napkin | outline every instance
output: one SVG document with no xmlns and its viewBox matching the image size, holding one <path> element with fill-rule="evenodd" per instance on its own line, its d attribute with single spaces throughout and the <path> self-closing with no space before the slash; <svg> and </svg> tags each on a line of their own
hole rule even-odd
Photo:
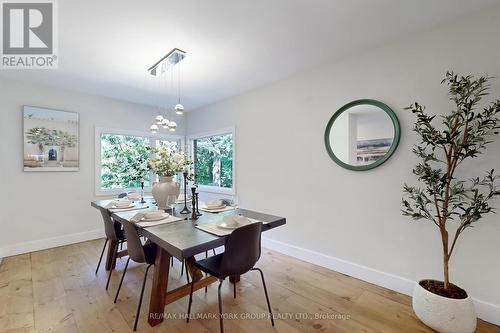
<svg viewBox="0 0 500 333">
<path fill-rule="evenodd" d="M 109 202 L 107 205 L 104 206 L 104 207 L 109 209 L 110 208 L 125 208 L 129 206 L 133 203 L 132 201 L 124 200 L 117 200 Z"/>
<path fill-rule="evenodd" d="M 127 198 L 130 200 L 137 200 L 141 198 L 140 194 L 136 192 L 132 192 L 127 194 Z"/>
<path fill-rule="evenodd" d="M 132 222 L 138 222 L 144 217 L 146 212 L 139 212 L 135 214 L 130 220 Z"/>
<path fill-rule="evenodd" d="M 145 211 L 147 212 L 142 212 L 144 213 L 144 217 L 148 219 L 158 218 L 162 217 L 165 213 L 164 211 Z"/>
<path fill-rule="evenodd" d="M 223 208 L 225 205 L 222 200 L 213 200 L 209 201 L 206 201 L 205 203 L 205 207 L 209 209 Z"/>
</svg>

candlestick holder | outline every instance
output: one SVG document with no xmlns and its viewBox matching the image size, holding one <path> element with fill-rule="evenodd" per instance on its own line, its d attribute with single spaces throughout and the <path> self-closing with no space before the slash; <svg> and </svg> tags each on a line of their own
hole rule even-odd
<svg viewBox="0 0 500 333">
<path fill-rule="evenodd" d="M 142 180 L 141 185 L 141 199 L 142 200 L 139 202 L 143 204 L 147 202 L 144 199 L 144 183 Z"/>
<path fill-rule="evenodd" d="M 187 187 L 188 179 L 187 181 L 188 176 L 188 172 L 186 171 L 183 172 L 184 186 L 184 208 L 179 212 L 182 214 L 187 214 L 191 213 L 187 206 Z"/>
<path fill-rule="evenodd" d="M 196 187 L 192 187 L 191 189 L 192 195 L 192 212 L 191 219 L 193 220 L 197 220 L 198 218 L 198 216 L 196 210 L 196 204 L 197 206 L 196 199 Z"/>
<path fill-rule="evenodd" d="M 196 203 L 196 212 L 197 216 L 201 216 L 204 214 L 200 213 L 199 208 L 199 201 L 198 197 L 199 193 L 195 193 Z"/>
</svg>

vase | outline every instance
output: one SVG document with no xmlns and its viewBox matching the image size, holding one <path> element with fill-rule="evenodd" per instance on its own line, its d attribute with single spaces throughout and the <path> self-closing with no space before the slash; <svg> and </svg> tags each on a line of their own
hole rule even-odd
<svg viewBox="0 0 500 333">
<path fill-rule="evenodd" d="M 167 209 L 167 200 L 170 195 L 175 195 L 175 198 L 177 198 L 180 192 L 180 184 L 174 181 L 174 176 L 170 177 L 159 177 L 159 182 L 154 183 L 152 189 L 152 194 L 156 202 L 157 206 L 161 209 Z"/>
<path fill-rule="evenodd" d="M 441 333 L 471 333 L 475 332 L 477 321 L 477 317 L 473 301 L 469 295 L 463 299 L 455 299 L 441 296 L 431 292 L 420 285 L 426 280 L 423 280 L 416 284 L 413 294 L 412 305 L 416 316 L 425 324 L 431 328 Z"/>
</svg>

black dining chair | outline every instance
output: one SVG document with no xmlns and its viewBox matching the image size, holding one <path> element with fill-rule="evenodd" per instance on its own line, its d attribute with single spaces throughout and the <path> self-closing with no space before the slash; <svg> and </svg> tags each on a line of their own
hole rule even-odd
<svg viewBox="0 0 500 333">
<path fill-rule="evenodd" d="M 183 275 L 185 264 L 185 260 L 182 261 L 181 270 L 181 276 Z M 208 251 L 209 250 L 205 251 L 205 258 L 208 258 Z M 212 249 L 213 255 L 216 255 L 217 254 L 215 250 L 216 249 Z M 173 268 L 173 256 L 171 259 L 171 265 Z M 207 289 L 207 287 L 205 287 L 205 292 Z"/>
<path fill-rule="evenodd" d="M 123 220 L 122 222 L 127 240 L 127 247 L 129 256 L 126 263 L 118 288 L 115 297 L 114 302 L 116 304 L 119 294 L 129 263 L 131 259 L 135 262 L 140 263 L 146 263 L 147 265 L 144 276 L 138 305 L 137 308 L 133 331 L 136 331 L 139 316 L 148 272 L 150 268 L 154 264 L 156 256 L 157 248 L 156 244 L 149 242 L 142 244 L 138 231 L 133 223 Z"/>
<path fill-rule="evenodd" d="M 273 316 L 263 273 L 261 269 L 254 267 L 261 255 L 261 240 L 262 222 L 247 225 L 234 230 L 228 238 L 225 244 L 225 252 L 196 262 L 194 265 L 202 271 L 211 275 L 219 279 L 218 297 L 220 332 L 224 333 L 222 311 L 221 287 L 226 277 L 236 276 L 244 274 L 251 270 L 256 270 L 260 273 L 263 285 L 272 326 L 274 326 Z M 188 312 L 186 321 L 189 322 L 194 286 L 194 281 L 192 281 L 188 306 Z M 234 297 L 236 297 L 236 288 L 234 285 Z"/>
<path fill-rule="evenodd" d="M 117 256 L 119 245 L 122 245 L 126 240 L 126 238 L 120 223 L 113 221 L 107 209 L 100 207 L 99 210 L 101 214 L 103 219 L 106 238 L 98 263 L 95 274 L 97 274 L 101 263 L 106 246 L 109 241 L 116 241 L 114 248 L 110 250 L 112 250 L 112 264 L 109 273 L 106 285 L 106 290 L 108 289 L 112 272 L 114 269 L 115 261 Z"/>
</svg>

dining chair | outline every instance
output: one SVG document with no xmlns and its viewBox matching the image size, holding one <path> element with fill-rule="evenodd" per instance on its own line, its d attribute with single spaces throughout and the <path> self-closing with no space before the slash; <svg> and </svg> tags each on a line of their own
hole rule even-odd
<svg viewBox="0 0 500 333">
<path fill-rule="evenodd" d="M 113 221 L 107 209 L 100 207 L 99 210 L 101 214 L 103 219 L 106 238 L 98 263 L 95 274 L 97 274 L 101 263 L 106 246 L 109 241 L 116 241 L 114 248 L 110 250 L 112 250 L 112 264 L 109 272 L 107 281 L 106 286 L 106 290 L 108 289 L 112 272 L 114 269 L 114 265 L 117 255 L 119 245 L 122 245 L 126 240 L 125 236 L 120 223 Z"/>
<path fill-rule="evenodd" d="M 225 245 L 225 252 L 196 262 L 194 265 L 202 271 L 211 275 L 219 279 L 218 294 L 219 320 L 220 328 L 220 333 L 224 332 L 222 312 L 223 313 L 222 307 L 221 288 L 223 281 L 228 277 L 241 275 L 253 270 L 259 271 L 263 285 L 267 304 L 272 326 L 274 326 L 273 316 L 263 273 L 261 269 L 254 267 L 261 255 L 261 240 L 262 222 L 247 225 L 234 230 L 227 239 Z M 189 322 L 194 286 L 194 281 L 192 281 L 188 306 L 188 312 L 186 321 Z M 234 285 L 233 289 L 234 293 L 234 297 L 236 297 L 236 286 Z"/>
<path fill-rule="evenodd" d="M 185 264 L 185 260 L 182 261 L 181 270 L 181 276 L 183 275 Z M 215 250 L 216 249 L 212 249 L 213 255 L 216 255 L 217 254 Z M 208 258 L 208 249 L 205 253 L 205 258 Z M 171 265 L 173 268 L 173 256 L 171 259 Z"/>
<path fill-rule="evenodd" d="M 129 255 L 115 296 L 114 302 L 116 304 L 119 294 L 129 263 L 131 259 L 135 262 L 140 263 L 146 263 L 147 265 L 144 275 L 140 295 L 139 302 L 137 308 L 133 331 L 136 331 L 146 282 L 148 272 L 151 266 L 154 265 L 156 256 L 157 248 L 156 244 L 149 242 L 142 244 L 139 234 L 134 224 L 131 222 L 123 220 L 122 222 L 127 240 L 127 246 Z"/>
</svg>

